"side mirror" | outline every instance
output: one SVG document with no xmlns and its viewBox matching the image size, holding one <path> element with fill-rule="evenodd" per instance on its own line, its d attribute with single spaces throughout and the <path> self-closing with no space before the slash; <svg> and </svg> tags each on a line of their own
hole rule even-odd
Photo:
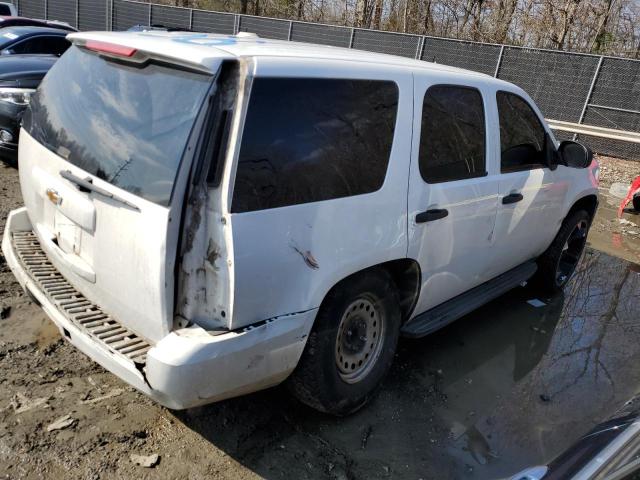
<svg viewBox="0 0 640 480">
<path fill-rule="evenodd" d="M 569 140 L 561 142 L 558 150 L 561 158 L 561 163 L 566 166 L 573 168 L 587 168 L 591 163 L 593 158 L 593 154 L 591 150 L 583 144 Z"/>
</svg>

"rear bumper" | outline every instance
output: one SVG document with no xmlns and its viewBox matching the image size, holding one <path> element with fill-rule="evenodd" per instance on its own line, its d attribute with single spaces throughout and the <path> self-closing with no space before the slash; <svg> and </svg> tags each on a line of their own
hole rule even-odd
<svg viewBox="0 0 640 480">
<path fill-rule="evenodd" d="M 71 309 L 61 304 L 59 296 L 53 295 L 42 276 L 24 261 L 25 255 L 19 251 L 14 240 L 32 229 L 26 209 L 22 208 L 9 213 L 2 243 L 2 249 L 8 264 L 20 284 L 42 307 L 49 317 L 59 328 L 66 339 L 95 361 L 140 391 L 168 408 L 181 409 L 193 407 L 262 389 L 280 383 L 293 371 L 301 355 L 316 314 L 315 310 L 278 317 L 244 329 L 214 336 L 198 327 L 175 330 L 155 344 L 144 342 L 144 356 L 128 352 L 132 347 L 122 349 L 114 348 L 119 342 L 101 339 L 105 334 L 100 332 L 108 329 L 115 321 L 106 314 L 100 316 L 98 306 L 81 301 L 79 305 L 87 310 L 85 317 L 91 316 L 100 320 L 78 320 L 78 308 Z M 65 280 L 55 271 L 57 292 L 73 290 L 72 285 L 60 286 Z M 107 327 L 95 326 L 103 317 L 108 319 Z M 115 328 L 128 330 L 118 324 Z"/>
</svg>

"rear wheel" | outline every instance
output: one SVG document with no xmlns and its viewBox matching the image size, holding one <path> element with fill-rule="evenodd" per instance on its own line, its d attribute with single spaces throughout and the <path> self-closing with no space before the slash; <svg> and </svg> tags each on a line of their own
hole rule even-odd
<svg viewBox="0 0 640 480">
<path fill-rule="evenodd" d="M 632 200 L 632 202 L 634 209 L 636 212 L 640 212 L 640 194 L 635 194 Z"/>
<path fill-rule="evenodd" d="M 572 276 L 583 254 L 591 221 L 589 214 L 583 210 L 575 211 L 565 219 L 557 235 L 549 248 L 538 258 L 538 270 L 533 280 L 534 284 L 545 293 L 552 294 L 561 290 Z"/>
<path fill-rule="evenodd" d="M 300 401 L 318 410 L 340 416 L 349 414 L 360 408 L 368 401 L 392 363 L 398 339 L 401 317 L 397 290 L 389 274 L 384 269 L 374 269 L 348 279 L 336 286 L 327 296 L 319 310 L 315 323 L 297 368 L 288 380 L 288 387 Z"/>
</svg>

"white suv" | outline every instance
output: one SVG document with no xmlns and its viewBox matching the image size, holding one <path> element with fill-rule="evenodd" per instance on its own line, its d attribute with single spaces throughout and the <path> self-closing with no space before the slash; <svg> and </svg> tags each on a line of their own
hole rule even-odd
<svg viewBox="0 0 640 480">
<path fill-rule="evenodd" d="M 365 404 L 391 364 L 399 335 L 418 337 L 430 333 L 532 277 L 549 292 L 563 287 L 579 260 L 597 204 L 597 166 L 587 149 L 574 142 L 557 143 L 531 99 L 519 87 L 481 74 L 413 60 L 359 51 L 259 39 L 252 35 L 222 36 L 192 33 L 139 32 L 70 34 L 73 44 L 46 76 L 25 115 L 19 148 L 20 179 L 26 207 L 10 213 L 3 242 L 4 254 L 17 279 L 76 347 L 132 385 L 171 409 L 188 408 L 286 382 L 299 399 L 318 409 L 341 416 Z"/>
</svg>

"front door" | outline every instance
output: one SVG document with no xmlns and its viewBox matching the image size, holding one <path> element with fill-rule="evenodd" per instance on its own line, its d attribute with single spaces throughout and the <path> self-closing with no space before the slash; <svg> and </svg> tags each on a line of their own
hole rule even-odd
<svg viewBox="0 0 640 480">
<path fill-rule="evenodd" d="M 492 278 L 491 249 L 493 244 L 499 182 L 494 165 L 493 136 L 487 136 L 487 125 L 494 123 L 488 119 L 494 112 L 484 107 L 490 94 L 481 84 L 452 84 L 451 78 L 435 79 L 415 75 L 414 133 L 410 176 L 408 209 L 409 217 L 409 257 L 419 261 L 422 274 L 421 293 L 414 313 L 419 314 Z"/>
<path fill-rule="evenodd" d="M 496 250 L 500 252 L 502 263 L 509 269 L 538 256 L 549 246 L 560 226 L 563 208 L 569 184 L 562 174 L 562 167 L 551 171 L 548 166 L 546 143 L 551 141 L 540 119 L 528 102 L 520 96 L 510 92 L 498 91 L 496 95 L 498 116 L 500 127 L 500 199 L 496 223 Z"/>
</svg>

